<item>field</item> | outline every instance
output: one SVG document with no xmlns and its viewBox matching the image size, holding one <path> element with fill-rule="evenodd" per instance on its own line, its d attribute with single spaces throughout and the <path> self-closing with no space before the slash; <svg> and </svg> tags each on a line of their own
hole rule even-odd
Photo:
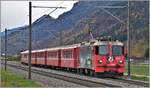
<svg viewBox="0 0 150 88">
<path fill-rule="evenodd" d="M 34 81 L 23 78 L 25 77 L 19 76 L 18 76 L 14 74 L 9 71 L 4 71 L 6 70 L 1 69 L 1 87 L 40 87 L 40 85 L 36 84 Z"/>
<path fill-rule="evenodd" d="M 148 81 L 149 79 L 149 65 L 142 65 L 132 64 L 131 67 L 131 78 L 134 79 L 139 80 Z M 129 70 L 127 70 L 128 68 L 126 65 L 126 71 L 125 75 L 127 75 L 127 71 Z"/>
</svg>

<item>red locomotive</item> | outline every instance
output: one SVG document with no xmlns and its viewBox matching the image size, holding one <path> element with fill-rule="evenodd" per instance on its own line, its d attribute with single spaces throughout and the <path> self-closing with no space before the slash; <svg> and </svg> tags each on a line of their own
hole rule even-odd
<svg viewBox="0 0 150 88">
<path fill-rule="evenodd" d="M 40 65 L 49 66 L 55 68 L 59 68 L 69 70 L 73 70 L 83 74 L 98 75 L 107 74 L 105 75 L 114 76 L 122 76 L 125 70 L 125 66 L 124 61 L 126 53 L 126 51 L 122 42 L 118 41 L 111 41 L 93 40 L 95 41 L 87 42 L 83 42 L 79 44 L 68 45 L 59 47 L 43 49 L 39 50 L 33 50 L 32 53 L 32 58 L 31 63 L 34 65 Z M 27 64 L 28 62 L 28 51 L 23 51 L 25 52 L 21 52 L 21 63 Z"/>
</svg>

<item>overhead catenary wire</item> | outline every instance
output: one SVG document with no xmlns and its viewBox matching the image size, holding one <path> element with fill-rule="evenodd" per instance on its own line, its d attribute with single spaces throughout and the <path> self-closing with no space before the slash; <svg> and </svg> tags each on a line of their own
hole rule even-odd
<svg viewBox="0 0 150 88">
<path fill-rule="evenodd" d="M 25 15 L 25 16 L 22 22 L 22 25 L 26 25 L 26 23 L 28 19 L 28 15 Z"/>
<path fill-rule="evenodd" d="M 55 7 L 46 7 L 46 6 L 32 6 L 32 2 L 29 2 L 29 57 L 28 57 L 28 66 L 29 66 L 29 69 L 28 69 L 28 79 L 31 79 L 31 50 L 32 50 L 32 8 L 35 7 L 35 8 L 55 8 Z M 58 7 L 58 8 L 62 8 L 62 7 Z M 57 8 L 57 7 L 56 7 Z"/>
<path fill-rule="evenodd" d="M 31 7 L 38 8 L 51 8 L 39 14 L 37 15 L 39 15 L 48 11 L 53 8 L 56 8 L 49 13 L 47 14 L 49 14 L 53 13 L 56 9 L 60 8 L 64 8 L 65 7 L 61 7 L 61 6 L 57 8 L 58 7 L 57 6 L 61 5 L 64 1 L 60 2 L 60 3 L 56 5 L 56 7 L 54 6 L 55 7 L 42 6 L 33 6 Z M 25 18 L 22 23 L 24 26 L 25 24 L 28 19 L 27 17 L 30 15 L 26 15 L 28 16 L 25 16 Z M 50 31 L 51 33 L 54 37 L 55 38 L 56 38 L 56 34 L 55 36 L 52 32 L 53 30 Z M 40 20 L 42 20 L 41 18 Z"/>
<path fill-rule="evenodd" d="M 48 15 L 52 13 L 58 9 L 59 8 L 66 8 L 64 7 L 59 6 L 61 7 L 58 6 L 60 5 L 65 1 L 60 2 L 57 6 L 56 4 L 56 7 L 52 7 L 44 6 L 31 6 L 34 8 L 51 8 L 43 12 L 46 13 L 46 11 L 48 11 L 53 8 L 55 8 L 55 9 L 51 11 L 51 12 L 46 15 Z M 50 32 L 55 39 L 56 39 L 56 35 L 55 35 L 51 32 L 54 30 L 50 30 Z M 45 18 L 43 18 L 38 21 L 41 21 L 43 19 Z M 41 14 L 42 14 L 42 13 L 41 12 Z M 40 15 L 40 14 L 39 13 L 39 15 Z M 34 34 L 34 36 L 35 36 L 35 35 Z"/>
<path fill-rule="evenodd" d="M 50 12 L 50 14 L 57 10 L 59 7 L 57 7 L 55 9 Z M 123 23 L 123 22 L 121 22 L 122 21 L 114 16 L 113 16 L 113 14 L 111 15 L 116 18 L 120 22 Z M 33 6 L 33 7 L 37 8 L 38 6 Z M 108 13 L 108 11 L 104 9 L 106 13 L 107 12 Z M 46 7 L 41 7 L 41 8 L 46 8 Z M 39 6 L 40 7 L 40 6 Z M 53 8 L 53 7 L 52 7 Z M 61 7 L 60 7 L 61 8 Z M 110 13 L 111 14 L 111 13 Z M 120 21 L 119 20 L 120 20 Z"/>
<path fill-rule="evenodd" d="M 104 8 L 117 9 L 126 8 L 128 6 L 97 6 L 100 8 Z"/>
<path fill-rule="evenodd" d="M 55 8 L 55 9 L 48 13 L 48 15 L 49 15 L 58 9 L 59 8 Z M 58 4 L 55 6 L 59 6 L 65 1 L 63 1 Z"/>
<path fill-rule="evenodd" d="M 59 8 L 56 8 L 49 13 L 47 14 L 49 15 L 58 9 Z"/>
<path fill-rule="evenodd" d="M 121 23 L 125 24 L 123 23 L 126 23 L 120 19 L 107 10 L 103 8 L 102 9 L 103 11 L 112 16 Z"/>
<path fill-rule="evenodd" d="M 55 11 L 54 11 L 57 7 L 64 9 L 66 7 L 58 6 L 60 5 L 65 1 L 63 1 L 57 4 L 56 6 L 53 6 L 53 7 L 48 7 L 48 6 L 32 6 L 33 8 L 43 8 L 43 9 L 49 8 L 43 12 L 37 13 L 36 15 L 41 15 L 43 13 L 49 12 L 48 14 L 50 14 Z M 54 10 L 50 11 L 51 9 L 54 9 Z M 50 12 L 49 11 L 50 11 Z"/>
<path fill-rule="evenodd" d="M 31 6 L 34 8 L 66 8 L 64 7 L 54 7 L 42 6 Z"/>
<path fill-rule="evenodd" d="M 43 12 L 42 12 L 35 14 L 34 13 L 34 17 L 36 15 L 41 15 L 43 13 L 50 12 L 46 15 L 48 15 L 52 13 L 58 9 L 57 6 L 61 5 L 64 1 L 61 2 L 57 4 L 57 5 L 50 8 L 49 8 Z M 26 23 L 28 19 L 28 16 L 30 15 L 26 15 L 23 20 L 22 23 L 22 25 L 26 25 Z M 31 6 L 35 8 L 41 7 L 40 8 L 44 7 L 42 8 L 47 8 L 49 6 Z M 61 6 L 60 6 L 59 8 L 66 8 Z M 53 10 L 49 12 L 50 9 L 55 9 Z M 56 10 L 56 8 L 57 8 L 57 9 Z"/>
<path fill-rule="evenodd" d="M 31 6 L 34 8 L 51 8 L 49 9 L 56 8 L 49 13 L 44 15 L 49 15 L 55 11 L 59 8 L 60 9 L 65 9 L 67 7 L 58 6 L 60 5 L 65 1 L 63 1 L 54 7 L 41 6 Z M 38 20 L 40 21 L 44 19 L 43 17 L 42 19 Z"/>
<path fill-rule="evenodd" d="M 127 6 L 123 7 L 120 7 L 121 8 L 123 8 L 127 7 L 128 8 L 127 12 L 128 10 L 127 24 L 127 39 L 128 37 L 127 42 L 127 49 L 128 53 L 127 51 L 128 65 L 128 77 L 130 80 L 130 35 L 131 37 L 130 32 L 130 0 L 128 0 L 127 3 L 128 3 Z M 119 18 L 115 16 L 104 8 L 102 8 L 102 10 L 109 14 L 119 21 L 121 23 L 125 24 L 125 22 L 120 19 Z M 115 7 L 118 9 L 119 7 Z M 107 6 L 107 8 L 108 8 L 108 7 Z"/>
</svg>

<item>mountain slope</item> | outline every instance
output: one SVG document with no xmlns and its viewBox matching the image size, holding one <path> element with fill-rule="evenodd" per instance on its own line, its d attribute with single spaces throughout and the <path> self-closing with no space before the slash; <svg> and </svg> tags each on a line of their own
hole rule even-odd
<svg viewBox="0 0 150 88">
<path fill-rule="evenodd" d="M 110 35 L 114 38 L 118 39 L 122 41 L 126 41 L 127 39 L 126 21 L 127 17 L 127 8 L 121 9 L 105 9 L 107 10 L 117 17 L 125 22 L 125 24 L 122 24 L 117 20 L 102 9 L 98 6 L 119 5 L 117 6 L 123 5 L 127 5 L 126 1 L 122 2 L 116 1 L 80 1 L 82 2 L 75 3 L 74 6 L 71 11 L 65 13 L 61 15 L 58 19 L 54 19 L 47 15 L 45 15 L 40 18 L 33 23 L 32 42 L 33 49 L 41 49 L 41 48 L 57 46 L 64 44 L 71 44 L 80 42 L 85 40 L 89 40 L 90 38 L 89 34 L 88 33 L 89 28 L 92 29 L 92 33 L 94 37 L 95 38 L 101 36 Z M 144 38 L 143 34 L 139 34 L 144 30 L 148 30 L 148 3 L 145 1 L 135 1 L 137 2 L 132 1 L 130 6 L 131 14 L 131 28 L 133 33 L 132 37 L 133 43 L 135 43 L 139 40 L 143 39 Z M 18 31 L 11 32 L 8 36 L 8 52 L 10 55 L 19 53 L 21 51 L 28 49 L 28 26 L 24 26 L 24 27 L 17 28 Z M 2 37 L 2 45 L 1 43 L 2 48 L 2 52 L 4 52 L 4 37 Z M 92 22 L 93 24 L 89 25 L 91 26 L 90 28 L 88 24 Z M 15 30 L 17 29 L 12 29 Z"/>
</svg>

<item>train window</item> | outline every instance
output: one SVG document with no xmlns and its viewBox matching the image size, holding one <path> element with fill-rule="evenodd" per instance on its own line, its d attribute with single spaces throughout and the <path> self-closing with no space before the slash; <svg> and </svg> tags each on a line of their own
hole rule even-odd
<svg viewBox="0 0 150 88">
<path fill-rule="evenodd" d="M 123 47 L 118 45 L 113 45 L 112 48 L 112 55 L 122 55 L 123 53 Z"/>
<path fill-rule="evenodd" d="M 57 58 L 57 52 L 48 52 L 48 57 L 55 58 Z"/>
<path fill-rule="evenodd" d="M 99 48 L 99 54 L 102 55 L 108 55 L 109 53 L 109 49 L 107 45 L 100 45 Z"/>
<path fill-rule="evenodd" d="M 72 51 L 70 50 L 65 51 L 63 53 L 63 57 L 66 58 L 72 58 Z"/>
<path fill-rule="evenodd" d="M 24 54 L 24 58 L 26 58 L 26 54 Z"/>
<path fill-rule="evenodd" d="M 35 53 L 32 53 L 32 58 L 35 58 Z"/>
<path fill-rule="evenodd" d="M 28 57 L 26 53 L 24 57 L 27 58 Z"/>
<path fill-rule="evenodd" d="M 25 58 L 25 55 L 23 54 L 22 53 L 21 58 Z"/>
<path fill-rule="evenodd" d="M 41 53 L 38 52 L 37 55 L 38 53 L 38 58 L 41 57 Z"/>
<path fill-rule="evenodd" d="M 38 55 L 39 58 L 43 58 L 45 54 L 44 52 L 39 52 Z"/>
</svg>

